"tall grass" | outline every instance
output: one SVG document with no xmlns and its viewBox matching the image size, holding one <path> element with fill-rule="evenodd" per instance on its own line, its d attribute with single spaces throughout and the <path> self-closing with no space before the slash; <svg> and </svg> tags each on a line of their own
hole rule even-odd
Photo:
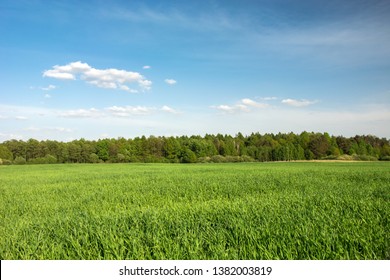
<svg viewBox="0 0 390 280">
<path fill-rule="evenodd" d="M 390 259 L 389 231 L 390 195 L 390 163 L 368 163 L 270 163 L 176 165 L 152 164 L 7 166 L 0 167 L 0 259 Z"/>
</svg>

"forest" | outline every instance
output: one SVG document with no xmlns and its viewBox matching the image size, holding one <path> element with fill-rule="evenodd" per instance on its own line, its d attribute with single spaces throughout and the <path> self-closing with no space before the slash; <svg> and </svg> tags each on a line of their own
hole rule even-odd
<svg viewBox="0 0 390 280">
<path fill-rule="evenodd" d="M 149 163 L 153 162 L 166 163 L 226 162 L 275 161 L 316 160 L 363 160 L 367 161 L 384 160 L 390 160 L 390 141 L 385 138 L 380 138 L 371 135 L 350 137 L 336 136 L 331 136 L 327 133 L 302 132 L 301 134 L 288 133 L 268 134 L 253 133 L 245 136 L 239 132 L 236 136 L 217 134 L 218 135 L 167 137 L 144 136 L 131 139 L 124 138 L 91 140 L 81 139 L 68 142 L 62 142 L 50 140 L 41 141 L 30 139 L 26 141 L 18 140 L 10 140 L 0 143 L 0 164 L 4 165 L 15 164 L 43 164 L 66 163 L 117 163 L 138 162 Z"/>
</svg>

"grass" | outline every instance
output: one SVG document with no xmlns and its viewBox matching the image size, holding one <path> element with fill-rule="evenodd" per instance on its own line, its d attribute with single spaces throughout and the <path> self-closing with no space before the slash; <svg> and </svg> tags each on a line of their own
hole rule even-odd
<svg viewBox="0 0 390 280">
<path fill-rule="evenodd" d="M 168 164 L 123 164 L 0 166 L 0 259 L 8 259 L 232 259 L 390 259 L 390 227 L 389 223 L 390 205 L 390 163 L 300 163 L 287 163 L 196 164 L 192 165 Z"/>
</svg>

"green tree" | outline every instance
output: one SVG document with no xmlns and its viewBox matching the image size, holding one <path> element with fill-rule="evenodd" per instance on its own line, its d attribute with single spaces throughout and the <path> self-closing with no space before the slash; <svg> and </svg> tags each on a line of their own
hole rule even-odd
<svg viewBox="0 0 390 280">
<path fill-rule="evenodd" d="M 24 157 L 18 156 L 17 156 L 14 161 L 14 163 L 18 165 L 22 165 L 26 164 L 26 159 Z"/>
<path fill-rule="evenodd" d="M 327 136 L 320 134 L 314 134 L 316 135 L 312 135 L 311 140 L 309 144 L 310 151 L 313 153 L 316 159 L 319 159 L 327 155 L 327 153 L 330 147 L 329 139 Z"/>
<path fill-rule="evenodd" d="M 13 159 L 14 159 L 19 156 L 22 157 L 26 158 L 26 142 L 19 140 L 11 140 L 3 143 L 3 145 L 7 147 L 9 151 L 11 151 L 13 155 Z"/>
<path fill-rule="evenodd" d="M 99 163 L 99 156 L 97 154 L 93 153 L 91 153 L 89 157 L 89 158 L 88 162 L 93 163 Z"/>
<path fill-rule="evenodd" d="M 0 159 L 11 160 L 13 160 L 13 155 L 11 151 L 4 145 L 0 145 Z"/>
<path fill-rule="evenodd" d="M 81 163 L 82 161 L 81 151 L 81 147 L 78 143 L 77 141 L 73 141 L 69 143 L 68 142 L 67 148 L 68 146 L 69 160 L 70 162 L 75 163 Z"/>
<path fill-rule="evenodd" d="M 181 149 L 180 144 L 176 138 L 172 137 L 169 137 L 164 139 L 164 143 L 162 149 L 164 157 L 170 162 L 178 162 L 179 160 L 180 153 Z"/>
<path fill-rule="evenodd" d="M 108 146 L 109 144 L 107 139 L 103 139 L 105 140 L 98 140 L 96 148 L 98 157 L 103 161 L 107 161 L 109 158 L 109 153 Z"/>
<path fill-rule="evenodd" d="M 188 148 L 184 148 L 181 153 L 180 157 L 180 161 L 183 163 L 195 163 L 197 160 L 197 158 L 194 152 Z"/>
<path fill-rule="evenodd" d="M 78 141 L 78 145 L 79 143 L 81 149 L 80 154 L 80 160 L 82 163 L 86 163 L 90 162 L 90 156 L 91 154 L 96 152 L 96 149 L 91 141 L 86 141 L 85 139 L 81 139 Z"/>
<path fill-rule="evenodd" d="M 26 158 L 25 158 L 27 161 L 40 157 L 40 152 L 39 145 L 40 147 L 39 141 L 38 141 L 34 139 L 29 139 L 26 144 Z"/>
</svg>

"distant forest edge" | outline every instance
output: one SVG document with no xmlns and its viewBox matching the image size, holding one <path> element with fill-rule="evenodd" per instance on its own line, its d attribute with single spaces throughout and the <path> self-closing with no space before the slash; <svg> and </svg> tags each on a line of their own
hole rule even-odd
<svg viewBox="0 0 390 280">
<path fill-rule="evenodd" d="M 269 134 L 262 135 L 256 132 L 244 137 L 240 132 L 235 136 L 217 134 L 217 135 L 169 137 L 142 136 L 131 139 L 120 138 L 114 139 L 102 139 L 95 141 L 82 139 L 69 142 L 61 142 L 49 140 L 39 141 L 32 139 L 27 141 L 17 140 L 11 140 L 0 143 L 0 164 L 4 165 L 13 164 L 43 164 L 66 163 L 117 163 L 136 162 L 149 163 L 153 162 L 160 163 L 233 162 L 311 160 L 319 159 L 342 160 L 366 160 L 370 161 L 383 160 L 390 160 L 390 141 L 385 138 L 379 138 L 375 136 L 357 136 L 348 138 L 341 136 L 331 136 L 327 133 L 304 132 L 300 134 L 289 133 Z"/>
</svg>

